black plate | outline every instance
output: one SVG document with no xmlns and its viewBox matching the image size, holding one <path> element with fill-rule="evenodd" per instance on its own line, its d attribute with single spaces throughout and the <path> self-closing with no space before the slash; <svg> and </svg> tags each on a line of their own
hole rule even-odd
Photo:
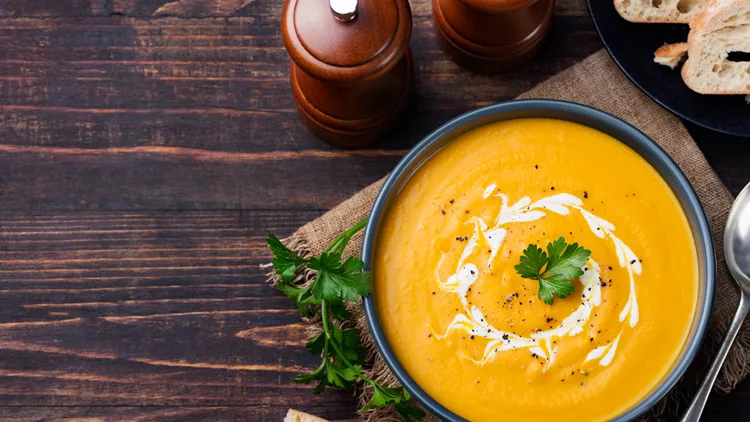
<svg viewBox="0 0 750 422">
<path fill-rule="evenodd" d="M 708 96 L 695 93 L 684 84 L 680 75 L 680 68 L 673 70 L 653 62 L 653 52 L 665 43 L 687 41 L 688 25 L 631 23 L 623 19 L 615 9 L 612 0 L 588 0 L 589 10 L 600 37 L 615 61 L 621 69 L 638 87 L 659 104 L 686 120 L 715 131 L 737 136 L 750 137 L 750 108 L 742 95 L 718 96 Z M 618 94 L 612 91 L 613 96 Z"/>
</svg>

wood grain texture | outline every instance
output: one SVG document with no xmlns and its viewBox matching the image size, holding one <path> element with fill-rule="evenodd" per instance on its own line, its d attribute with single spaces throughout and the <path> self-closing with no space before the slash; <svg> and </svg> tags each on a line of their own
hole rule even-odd
<svg viewBox="0 0 750 422">
<path fill-rule="evenodd" d="M 160 15 L 157 11 L 165 9 L 179 11 L 182 17 L 242 16 L 279 16 L 283 5 L 283 1 L 253 0 L 34 0 L 5 0 L 3 4 L 4 16 L 24 17 L 39 16 L 60 16 L 64 17 L 100 15 L 102 10 L 107 14 L 143 17 Z M 585 16 L 587 12 L 585 0 L 559 0 L 556 6 L 556 14 L 566 16 Z M 410 5 L 415 16 L 428 16 L 431 12 L 431 0 L 411 0 Z"/>
<path fill-rule="evenodd" d="M 213 18 L 188 20 L 173 18 L 149 20 L 127 18 L 99 19 L 14 19 L 12 24 L 0 27 L 0 39 L 10 40 L 0 45 L 0 94 L 3 98 L 0 134 L 5 142 L 44 145 L 65 143 L 89 148 L 149 144 L 186 146 L 186 141 L 201 149 L 252 150 L 302 149 L 323 145 L 304 131 L 295 112 L 288 79 L 289 60 L 278 34 L 278 17 L 261 17 L 223 19 Z M 525 68 L 500 77 L 474 75 L 460 69 L 444 57 L 433 37 L 430 18 L 426 16 L 415 19 L 415 31 L 411 42 L 416 67 L 417 111 L 407 130 L 398 132 L 383 145 L 402 148 L 410 145 L 447 118 L 476 107 L 515 96 L 601 47 L 587 17 L 560 18 L 541 58 Z M 221 129 L 222 137 L 213 136 Z"/>
<path fill-rule="evenodd" d="M 314 367 L 317 359 L 304 349 L 304 335 L 297 312 L 289 307 L 288 299 L 266 285 L 266 273 L 259 266 L 270 258 L 264 244 L 265 228 L 273 228 L 284 234 L 318 214 L 307 212 L 185 212 L 166 211 L 145 213 L 121 212 L 26 214 L 3 214 L 1 259 L 0 322 L 0 406 L 38 405 L 175 406 L 306 406 L 313 400 L 321 406 L 343 407 L 348 393 L 334 392 L 320 398 L 310 398 L 309 388 L 291 383 L 292 376 Z"/>
<path fill-rule="evenodd" d="M 172 422 L 176 421 L 191 422 L 203 422 L 207 421 L 216 422 L 281 422 L 288 410 L 279 406 L 250 407 L 246 406 L 209 406 L 199 407 L 191 406 L 169 407 L 158 406 L 148 407 L 106 406 L 67 406 L 61 407 L 30 408 L 26 407 L 0 407 L 0 418 L 5 422 L 26 422 L 34 420 L 48 422 Z M 331 421 L 344 422 L 352 422 L 358 420 L 350 410 L 345 407 L 339 408 L 331 407 L 326 414 Z M 321 414 L 321 409 L 308 406 L 302 406 L 297 410 Z"/>
<path fill-rule="evenodd" d="M 209 2 L 204 0 L 177 0 L 164 4 L 153 12 L 153 16 L 175 16 L 188 17 L 211 16 L 229 16 L 253 2 L 253 0 L 222 0 Z"/>
<path fill-rule="evenodd" d="M 509 99 L 601 48 L 582 0 L 558 0 L 550 38 L 535 61 L 522 69 L 491 77 L 472 74 L 454 66 L 436 46 L 428 0 L 411 1 L 415 27 L 411 43 L 415 62 L 417 98 L 416 108 L 394 135 L 368 151 L 343 151 L 329 147 L 306 132 L 297 118 L 288 82 L 288 59 L 279 37 L 280 0 L 7 0 L 0 2 L 0 348 L 0 420 L 6 421 L 279 421 L 290 406 L 333 420 L 356 420 L 355 405 L 350 393 L 330 391 L 319 397 L 291 381 L 296 372 L 312 368 L 318 360 L 303 349 L 304 331 L 287 299 L 266 285 L 261 265 L 270 258 L 262 240 L 267 228 L 285 235 L 387 173 L 410 146 L 446 120 L 475 107 Z M 735 194 L 750 177 L 750 142 L 689 128 L 720 177 Z M 750 409 L 750 384 L 745 383 L 730 396 L 711 398 L 707 420 L 744 420 Z"/>
</svg>

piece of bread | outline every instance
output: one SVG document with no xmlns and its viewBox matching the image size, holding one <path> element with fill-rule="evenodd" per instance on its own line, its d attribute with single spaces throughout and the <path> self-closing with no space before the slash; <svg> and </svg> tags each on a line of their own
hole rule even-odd
<svg viewBox="0 0 750 422">
<path fill-rule="evenodd" d="M 671 23 L 689 23 L 695 15 L 697 15 L 704 6 L 709 3 L 709 0 L 614 0 L 614 5 L 619 14 L 625 19 L 632 22 Z"/>
<path fill-rule="evenodd" d="M 688 58 L 682 69 L 682 78 L 691 90 L 704 94 L 750 94 L 750 61 L 732 61 L 729 55 L 737 52 L 750 53 L 750 0 L 712 0 L 691 23 L 691 28 L 688 39 Z"/>
<path fill-rule="evenodd" d="M 688 47 L 687 43 L 683 42 L 681 43 L 665 44 L 654 52 L 654 61 L 658 64 L 670 67 L 671 69 L 675 69 L 687 54 Z"/>
<path fill-rule="evenodd" d="M 305 413 L 297 411 L 293 409 L 290 409 L 285 417 L 283 422 L 328 422 L 327 420 Z"/>
</svg>

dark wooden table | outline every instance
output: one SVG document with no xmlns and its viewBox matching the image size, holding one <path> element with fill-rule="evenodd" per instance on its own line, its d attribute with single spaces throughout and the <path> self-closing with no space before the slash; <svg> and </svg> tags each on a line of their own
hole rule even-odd
<svg viewBox="0 0 750 422">
<path fill-rule="evenodd" d="M 286 298 L 267 286 L 261 264 L 269 260 L 263 234 L 267 228 L 286 235 L 388 172 L 407 148 L 439 124 L 469 109 L 511 98 L 601 48 L 583 0 L 559 0 L 551 37 L 535 63 L 500 77 L 479 76 L 455 67 L 436 47 L 428 0 L 413 0 L 414 30 L 412 41 L 417 77 L 418 99 L 415 110 L 393 137 L 371 149 L 350 152 L 332 148 L 309 135 L 297 119 L 288 82 L 288 59 L 279 36 L 280 0 L 0 0 L 0 420 L 227 420 L 280 421 L 287 408 L 293 407 L 335 420 L 356 419 L 354 399 L 343 391 L 313 397 L 309 388 L 290 382 L 295 373 L 311 367 L 318 361 L 303 348 L 304 337 L 297 313 Z M 750 140 L 731 138 L 690 127 L 708 159 L 734 195 L 750 178 Z M 750 420 L 750 382 L 728 396 L 711 399 L 708 420 Z"/>
</svg>

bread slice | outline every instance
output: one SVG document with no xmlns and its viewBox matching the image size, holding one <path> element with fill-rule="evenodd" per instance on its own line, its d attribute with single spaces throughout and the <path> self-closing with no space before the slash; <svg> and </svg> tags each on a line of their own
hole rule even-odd
<svg viewBox="0 0 750 422">
<path fill-rule="evenodd" d="M 688 44 L 684 42 L 681 43 L 665 44 L 654 52 L 654 61 L 658 64 L 670 67 L 671 69 L 675 69 L 687 54 Z"/>
<path fill-rule="evenodd" d="M 709 4 L 691 23 L 691 28 L 688 39 L 688 58 L 682 69 L 682 78 L 691 90 L 704 94 L 750 94 L 750 61 L 732 61 L 729 53 L 750 53 L 750 0 L 712 0 Z"/>
<path fill-rule="evenodd" d="M 703 7 L 709 3 L 709 0 L 614 0 L 615 7 L 619 14 L 625 19 L 632 22 L 671 23 L 689 23 L 695 15 L 697 15 Z"/>
<path fill-rule="evenodd" d="M 283 422 L 328 422 L 327 420 L 305 413 L 297 411 L 293 409 L 290 409 L 285 417 Z"/>
</svg>

